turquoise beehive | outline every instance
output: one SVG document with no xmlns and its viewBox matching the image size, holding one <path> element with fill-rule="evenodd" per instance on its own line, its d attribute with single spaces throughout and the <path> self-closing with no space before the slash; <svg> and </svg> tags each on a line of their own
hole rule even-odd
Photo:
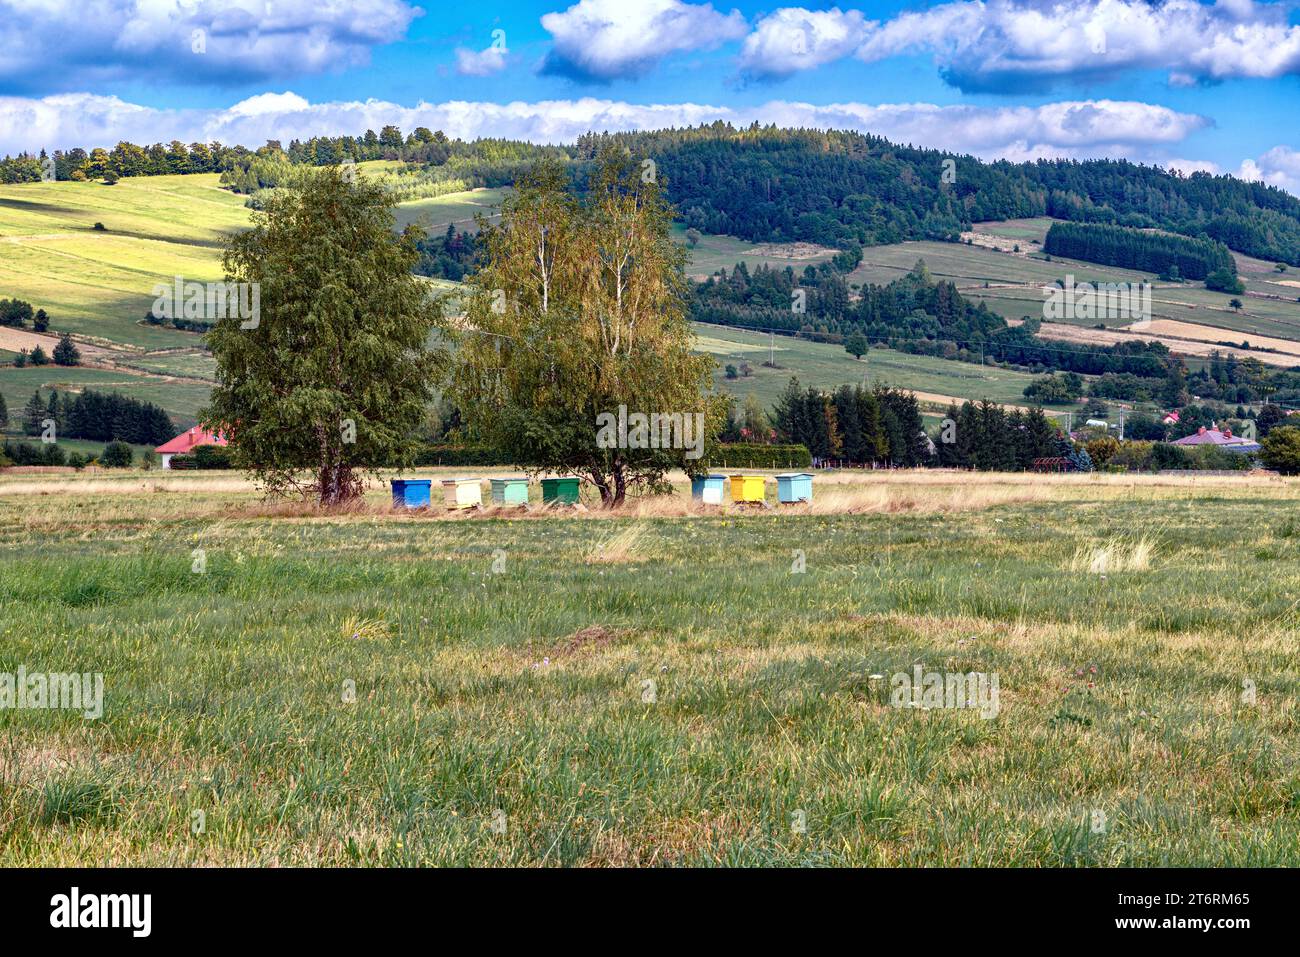
<svg viewBox="0 0 1300 957">
<path fill-rule="evenodd" d="M 786 504 L 812 501 L 812 473 L 788 473 L 777 475 L 778 491 L 778 501 Z"/>
</svg>

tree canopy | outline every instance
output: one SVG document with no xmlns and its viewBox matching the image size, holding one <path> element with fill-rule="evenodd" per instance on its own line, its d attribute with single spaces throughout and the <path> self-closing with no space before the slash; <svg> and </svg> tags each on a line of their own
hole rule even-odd
<svg viewBox="0 0 1300 957">
<path fill-rule="evenodd" d="M 418 257 L 413 230 L 395 234 L 393 215 L 384 191 L 358 175 L 352 183 L 340 168 L 325 168 L 306 178 L 301 189 L 277 194 L 255 218 L 253 228 L 230 239 L 223 259 L 227 281 L 260 284 L 260 314 L 252 324 L 236 315 L 217 319 L 207 340 L 216 362 L 217 385 L 201 417 L 208 426 L 227 433 L 237 465 L 252 469 L 272 493 L 301 487 L 329 506 L 360 495 L 364 471 L 403 462 L 414 452 L 411 434 L 425 411 L 442 368 L 443 354 L 429 347 L 431 334 L 442 325 L 440 305 L 412 270 Z"/>
</svg>

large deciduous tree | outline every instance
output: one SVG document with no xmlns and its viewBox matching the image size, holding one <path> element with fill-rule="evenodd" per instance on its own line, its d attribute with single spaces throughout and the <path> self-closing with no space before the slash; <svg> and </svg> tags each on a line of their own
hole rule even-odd
<svg viewBox="0 0 1300 957">
<path fill-rule="evenodd" d="M 726 404 L 707 390 L 713 359 L 691 353 L 693 338 L 685 305 L 684 250 L 670 239 L 671 212 L 651 168 L 609 149 L 598 157 L 584 196 L 574 194 L 560 165 L 544 162 L 519 181 L 517 191 L 503 203 L 500 225 L 483 228 L 484 265 L 470 281 L 465 322 L 454 334 L 460 349 L 453 388 L 470 430 L 526 468 L 577 475 L 597 489 L 605 506 L 618 507 L 632 488 L 664 489 L 665 472 L 678 466 L 696 475 L 707 459 L 687 456 L 684 448 L 600 447 L 598 417 L 625 407 L 628 413 L 704 416 L 703 438 L 711 442 L 723 424 Z"/>
<path fill-rule="evenodd" d="M 253 469 L 272 495 L 296 489 L 315 495 L 323 506 L 343 503 L 361 494 L 365 471 L 404 462 L 412 451 L 410 435 L 420 420 L 443 365 L 443 355 L 429 347 L 431 332 L 441 324 L 441 309 L 425 282 L 411 273 L 418 256 L 413 233 L 395 234 L 393 215 L 382 188 L 337 168 L 327 168 L 307 178 L 302 186 L 275 196 L 254 219 L 254 228 L 230 239 L 223 259 L 227 283 L 259 283 L 260 314 L 220 317 L 206 339 L 216 360 L 218 384 L 202 417 L 205 424 L 228 434 L 236 465 Z"/>
</svg>

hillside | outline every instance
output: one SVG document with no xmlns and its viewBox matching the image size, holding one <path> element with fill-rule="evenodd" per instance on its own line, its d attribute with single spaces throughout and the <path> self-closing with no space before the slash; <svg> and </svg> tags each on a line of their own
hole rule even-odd
<svg viewBox="0 0 1300 957">
<path fill-rule="evenodd" d="M 51 330 L 73 332 L 88 367 L 2 369 L 0 388 L 12 410 L 35 389 L 105 387 L 161 403 L 182 425 L 190 425 L 205 400 L 214 369 L 196 334 L 144 323 L 155 284 L 179 275 L 203 281 L 221 278 L 221 239 L 251 221 L 245 198 L 221 187 L 218 173 L 125 177 L 112 186 L 97 182 L 17 183 L 0 187 L 0 296 L 24 299 L 51 314 Z M 1015 218 L 976 224 L 959 232 L 961 243 L 919 240 L 864 247 L 860 264 L 844 277 L 853 297 L 866 284 L 885 284 L 906 274 L 922 259 L 935 279 L 953 282 L 963 296 L 1012 321 L 1041 314 L 1042 285 L 1072 274 L 1077 282 L 1153 281 L 1151 273 L 1043 256 L 1042 239 L 1054 220 L 1028 209 Z M 1232 309 L 1225 295 L 1208 291 L 1199 283 L 1155 283 L 1153 325 L 1142 333 L 1126 332 L 1122 323 L 1075 321 L 1072 328 L 1045 324 L 1039 334 L 1082 350 L 1132 338 L 1163 343 L 1176 352 L 1203 357 L 1216 347 L 1287 369 L 1300 360 L 1300 269 L 1278 272 L 1273 262 L 1236 253 L 1236 263 L 1246 289 L 1243 309 Z M 875 348 L 865 364 L 854 361 L 840 346 L 778 337 L 778 370 L 763 368 L 768 337 L 734 328 L 705 334 L 700 349 L 719 356 L 718 386 L 740 397 L 752 391 L 768 404 L 791 374 L 822 388 L 860 380 L 866 364 L 868 379 L 932 396 L 1020 403 L 1030 375 Z M 695 230 L 691 222 L 702 223 L 697 204 L 685 207 L 674 237 L 688 245 L 689 273 L 695 280 L 743 262 L 750 268 L 792 269 L 796 275 L 828 263 L 837 251 L 830 245 L 793 239 L 803 228 L 772 227 L 765 242 Z M 491 186 L 399 203 L 397 225 L 413 223 L 434 235 L 447 229 L 472 230 L 477 215 L 492 219 L 506 190 Z M 24 330 L 0 328 L 0 357 L 39 344 L 49 353 L 56 339 Z M 891 160 L 874 147 L 863 156 L 847 156 L 852 163 L 918 162 L 929 154 L 895 153 Z M 670 184 L 690 180 L 681 166 L 684 146 L 663 167 Z M 722 375 L 727 358 L 749 363 L 754 375 L 730 381 Z M 359 165 L 363 172 L 391 177 L 402 163 L 379 161 Z M 793 191 L 790 174 L 772 180 Z M 819 181 L 811 171 L 798 190 Z M 969 216 L 990 211 L 969 203 Z M 767 160 L 778 165 L 784 152 Z"/>
</svg>

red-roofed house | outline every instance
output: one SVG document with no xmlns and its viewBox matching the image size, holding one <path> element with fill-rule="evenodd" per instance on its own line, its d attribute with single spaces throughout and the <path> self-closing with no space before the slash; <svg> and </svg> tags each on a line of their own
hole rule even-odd
<svg viewBox="0 0 1300 957">
<path fill-rule="evenodd" d="M 178 454 L 188 454 L 196 447 L 206 445 L 227 446 L 226 438 L 196 426 L 184 432 L 155 449 L 161 457 L 161 468 L 169 469 L 172 456 Z"/>
<path fill-rule="evenodd" d="M 1234 436 L 1230 428 L 1222 431 L 1200 427 L 1196 433 L 1184 437 L 1173 442 L 1172 444 L 1185 447 L 1189 446 L 1212 445 L 1220 447 L 1232 452 L 1251 453 L 1259 451 L 1261 446 L 1257 443 L 1239 436 Z"/>
</svg>

